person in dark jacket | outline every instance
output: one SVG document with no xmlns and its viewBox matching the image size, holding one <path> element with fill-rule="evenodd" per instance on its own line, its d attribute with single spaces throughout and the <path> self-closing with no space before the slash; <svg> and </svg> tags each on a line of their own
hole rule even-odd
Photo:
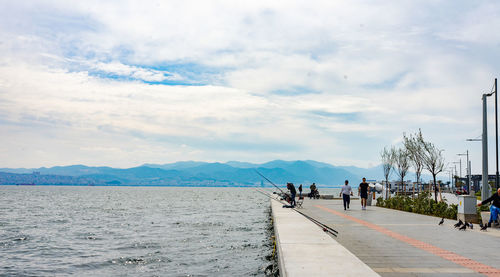
<svg viewBox="0 0 500 277">
<path fill-rule="evenodd" d="M 287 183 L 287 187 L 290 191 L 291 196 L 290 203 L 290 204 L 293 208 L 296 204 L 295 200 L 296 192 L 295 185 L 294 187 L 293 183 Z"/>
<path fill-rule="evenodd" d="M 362 178 L 362 183 L 359 184 L 358 191 L 358 196 L 360 196 L 361 200 L 362 210 L 366 210 L 367 201 L 369 188 L 369 184 L 367 183 L 366 182 L 366 178 Z"/>
<path fill-rule="evenodd" d="M 488 203 L 492 201 L 493 201 L 492 205 L 490 207 L 490 218 L 488 223 L 488 227 L 491 227 L 491 223 L 497 220 L 498 215 L 500 212 L 500 189 L 499 187 L 498 191 L 489 198 L 483 201 L 476 206 L 480 206 Z"/>
<path fill-rule="evenodd" d="M 298 189 L 299 191 L 299 198 L 302 197 L 302 184 L 301 183 Z"/>
</svg>

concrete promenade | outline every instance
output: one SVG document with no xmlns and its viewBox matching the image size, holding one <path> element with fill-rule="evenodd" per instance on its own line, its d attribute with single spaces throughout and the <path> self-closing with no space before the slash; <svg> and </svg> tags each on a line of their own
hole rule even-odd
<svg viewBox="0 0 500 277">
<path fill-rule="evenodd" d="M 344 211 L 341 200 L 314 200 L 306 199 L 301 210 L 305 214 L 309 215 L 339 232 L 338 237 L 334 239 L 381 276 L 500 276 L 500 231 L 496 229 L 490 229 L 486 232 L 481 232 L 476 224 L 473 230 L 459 231 L 452 226 L 456 221 L 446 219 L 444 225 L 438 226 L 439 218 L 371 206 L 363 211 L 360 206 L 360 201 L 352 201 L 350 210 Z"/>
<path fill-rule="evenodd" d="M 282 208 L 283 204 L 275 200 L 271 200 L 273 214 L 273 218 L 280 269 L 280 276 L 284 277 L 297 276 L 341 276 L 370 277 L 379 275 L 320 228 L 302 215 L 288 208 Z"/>
</svg>

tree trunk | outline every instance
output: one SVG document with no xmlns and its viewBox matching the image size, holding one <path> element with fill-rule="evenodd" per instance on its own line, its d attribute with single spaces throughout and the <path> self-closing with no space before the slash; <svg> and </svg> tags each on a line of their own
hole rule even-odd
<svg viewBox="0 0 500 277">
<path fill-rule="evenodd" d="M 388 199 L 389 197 L 389 193 L 388 192 L 389 188 L 388 185 L 388 181 L 386 177 L 386 189 L 385 193 L 386 195 L 385 199 Z"/>
<path fill-rule="evenodd" d="M 421 195 L 420 194 L 420 187 L 419 183 L 420 185 L 419 181 L 420 177 L 419 179 L 419 174 L 417 174 L 417 179 L 416 177 L 417 181 L 416 179 L 417 189 L 417 196 Z"/>
<path fill-rule="evenodd" d="M 436 180 L 436 176 L 437 175 L 433 174 L 434 188 L 435 200 L 436 204 L 438 202 L 437 199 L 437 194 L 438 192 Z"/>
</svg>

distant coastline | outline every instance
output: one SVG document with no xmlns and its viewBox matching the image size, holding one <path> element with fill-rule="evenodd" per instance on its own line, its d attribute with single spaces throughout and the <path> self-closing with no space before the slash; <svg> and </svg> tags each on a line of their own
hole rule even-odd
<svg viewBox="0 0 500 277">
<path fill-rule="evenodd" d="M 183 187 L 188 187 L 211 188 L 232 188 L 230 187 L 237 188 L 275 188 L 271 185 L 261 186 L 233 185 L 210 186 L 196 185 L 140 185 L 129 184 L 115 185 L 108 185 L 100 184 L 96 185 L 84 184 L 74 184 L 70 185 L 66 184 L 36 184 L 32 185 L 10 184 L 0 184 L 0 186 L 31 186 L 42 187 L 57 186 L 61 187 L 65 186 L 70 187 L 74 186 L 75 187 L 178 187 L 176 188 Z M 322 186 L 318 188 L 322 188 L 331 189 L 339 188 L 342 186 Z M 285 187 L 285 185 L 282 186 Z"/>
<path fill-rule="evenodd" d="M 189 161 L 166 164 L 147 164 L 137 167 L 123 169 L 108 167 L 91 167 L 83 165 L 59 166 L 48 168 L 0 168 L 0 185 L 15 185 L 26 184 L 62 186 L 124 186 L 149 187 L 269 187 L 269 183 L 256 173 L 256 169 L 279 186 L 290 182 L 303 185 L 304 189 L 308 189 L 313 182 L 319 187 L 331 188 L 340 187 L 347 178 L 354 187 L 360 182 L 362 177 L 372 180 L 383 180 L 383 169 L 379 166 L 368 168 L 361 168 L 350 166 L 336 166 L 325 163 L 310 160 L 302 161 L 288 161 L 276 160 L 267 163 L 257 164 L 242 162 L 213 163 Z"/>
</svg>

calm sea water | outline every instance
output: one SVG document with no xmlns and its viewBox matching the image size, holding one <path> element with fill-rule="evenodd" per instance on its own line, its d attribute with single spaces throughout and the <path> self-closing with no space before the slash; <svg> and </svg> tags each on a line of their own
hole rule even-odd
<svg viewBox="0 0 500 277">
<path fill-rule="evenodd" d="M 56 187 L 0 186 L 0 275 L 44 276 L 48 275 L 119 276 L 264 276 L 264 269 L 271 263 L 264 258 L 270 254 L 268 226 L 269 222 L 269 199 L 250 188 L 182 188 L 160 187 L 155 188 L 139 187 Z"/>
</svg>

